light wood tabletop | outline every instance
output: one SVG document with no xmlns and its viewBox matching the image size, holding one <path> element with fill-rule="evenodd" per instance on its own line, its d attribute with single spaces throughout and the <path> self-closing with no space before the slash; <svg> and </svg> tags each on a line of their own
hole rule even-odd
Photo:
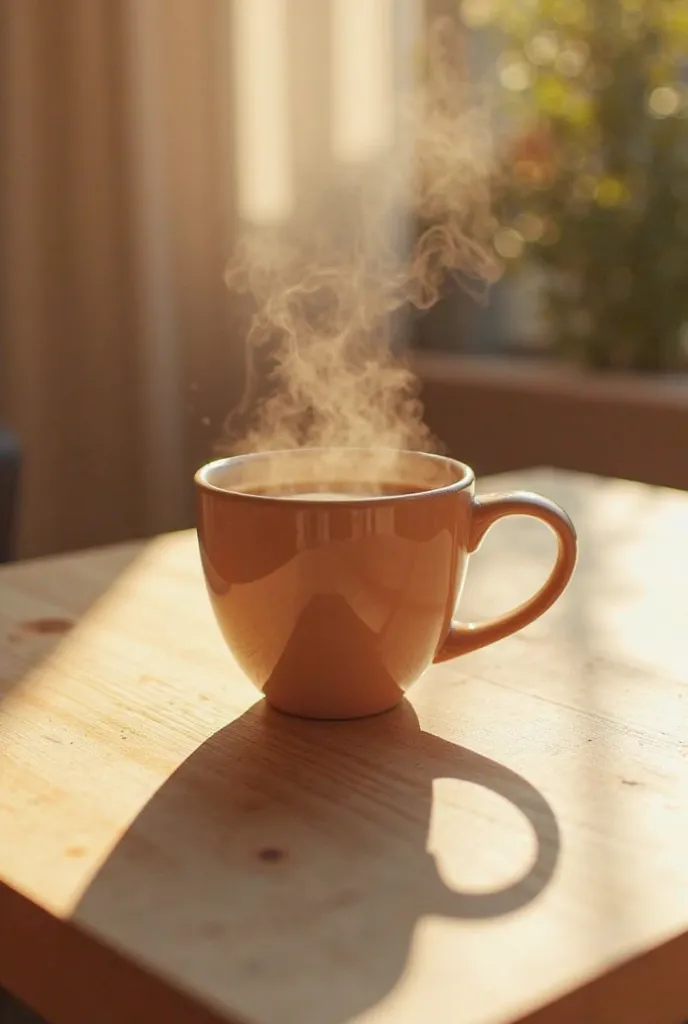
<svg viewBox="0 0 688 1024">
<path fill-rule="evenodd" d="M 510 640 L 427 672 L 403 707 L 379 718 L 353 723 L 308 723 L 269 712 L 235 667 L 210 613 L 193 533 L 6 567 L 0 573 L 0 981 L 56 1024 L 242 1024 L 514 1024 L 680 1024 L 688 1012 L 688 494 L 539 469 L 484 481 L 478 491 L 529 487 L 566 507 L 580 531 L 580 563 L 566 595 L 545 617 Z M 484 617 L 505 610 L 539 586 L 554 554 L 554 541 L 540 524 L 517 520 L 496 526 L 472 562 L 460 617 Z"/>
</svg>

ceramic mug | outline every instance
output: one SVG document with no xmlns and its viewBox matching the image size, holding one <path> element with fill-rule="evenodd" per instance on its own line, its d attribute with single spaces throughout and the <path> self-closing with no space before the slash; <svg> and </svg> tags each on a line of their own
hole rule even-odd
<svg viewBox="0 0 688 1024">
<path fill-rule="evenodd" d="M 565 512 L 545 497 L 523 492 L 475 497 L 475 477 L 470 467 L 452 459 L 422 453 L 337 449 L 303 449 L 238 456 L 211 462 L 196 473 L 197 519 L 200 553 L 209 596 L 222 634 L 243 671 L 276 709 L 306 718 L 345 719 L 377 714 L 393 707 L 430 664 L 453 658 L 504 638 L 541 616 L 563 592 L 574 570 L 577 548 L 575 529 Z M 554 531 L 558 541 L 557 561 L 547 581 L 532 598 L 502 617 L 480 624 L 463 624 L 453 619 L 471 555 L 493 523 L 511 514 L 538 518 Z"/>
</svg>

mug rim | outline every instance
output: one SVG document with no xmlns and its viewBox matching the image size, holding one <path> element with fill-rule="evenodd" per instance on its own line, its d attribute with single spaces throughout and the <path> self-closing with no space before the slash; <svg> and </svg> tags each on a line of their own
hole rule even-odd
<svg viewBox="0 0 688 1024">
<path fill-rule="evenodd" d="M 263 503 L 283 503 L 288 501 L 290 506 L 299 505 L 310 507 L 327 507 L 356 506 L 414 500 L 465 490 L 475 483 L 475 475 L 473 469 L 465 463 L 450 457 L 411 449 L 370 448 L 338 446 L 270 450 L 262 452 L 252 452 L 211 460 L 199 468 L 194 475 L 194 484 L 199 491 L 227 498 Z M 334 450 L 362 454 L 377 451 L 420 457 L 438 463 L 449 464 L 458 469 L 461 475 L 456 481 L 437 487 L 397 494 L 367 495 L 352 497 L 343 497 L 335 502 L 330 499 L 320 499 L 316 497 L 302 498 L 291 496 L 258 494 L 217 486 L 208 480 L 208 474 L 213 470 L 232 464 L 294 454 L 298 452 L 315 454 Z"/>
</svg>

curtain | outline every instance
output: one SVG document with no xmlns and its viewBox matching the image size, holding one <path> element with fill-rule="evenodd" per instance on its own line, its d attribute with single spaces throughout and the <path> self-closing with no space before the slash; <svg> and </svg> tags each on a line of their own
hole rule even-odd
<svg viewBox="0 0 688 1024">
<path fill-rule="evenodd" d="M 85 547 L 187 526 L 193 522 L 192 470 L 212 455 L 225 418 L 243 392 L 244 354 L 239 318 L 222 278 L 241 221 L 258 223 L 287 215 L 290 204 L 333 160 L 366 161 L 390 132 L 398 52 L 406 68 L 421 0 L 0 0 L 0 423 L 15 429 L 22 445 L 19 552 L 26 556 Z"/>
<path fill-rule="evenodd" d="M 231 404 L 238 379 L 228 339 L 228 305 L 222 277 L 232 230 L 231 88 L 229 58 L 229 5 L 221 0 L 59 0 L 0 0 L 0 421 L 17 431 L 22 449 L 19 552 L 25 556 L 78 548 L 188 525 L 192 517 L 190 480 L 193 468 L 211 452 L 213 435 Z"/>
</svg>

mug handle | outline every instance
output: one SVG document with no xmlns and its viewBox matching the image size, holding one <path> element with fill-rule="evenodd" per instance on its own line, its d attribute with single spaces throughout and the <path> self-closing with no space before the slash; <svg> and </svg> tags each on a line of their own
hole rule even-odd
<svg viewBox="0 0 688 1024">
<path fill-rule="evenodd" d="M 452 622 L 447 635 L 433 659 L 436 664 L 478 649 L 502 639 L 526 626 L 545 613 L 564 591 L 574 571 L 577 554 L 576 531 L 568 515 L 556 504 L 543 496 L 527 492 L 514 492 L 503 495 L 487 495 L 473 499 L 471 530 L 468 548 L 469 553 L 477 550 L 485 534 L 498 520 L 512 515 L 533 517 L 546 523 L 556 535 L 558 543 L 556 562 L 546 582 L 536 594 L 509 613 L 485 623 L 467 623 Z"/>
</svg>

